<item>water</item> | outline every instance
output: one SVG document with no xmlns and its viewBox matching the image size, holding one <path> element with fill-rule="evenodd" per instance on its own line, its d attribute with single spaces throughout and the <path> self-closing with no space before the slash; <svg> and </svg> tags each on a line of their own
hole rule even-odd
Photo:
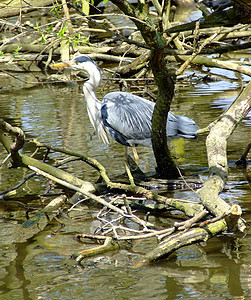
<svg viewBox="0 0 251 300">
<path fill-rule="evenodd" d="M 44 202 L 48 202 L 48 197 L 39 197 L 49 189 L 49 183 L 40 177 L 36 177 L 23 184 L 14 200 L 19 202 L 0 202 L 0 299 L 183 299 L 247 299 L 251 297 L 251 243 L 250 232 L 245 236 L 221 236 L 211 239 L 207 244 L 195 245 L 178 250 L 169 260 L 141 268 L 133 267 L 142 259 L 143 255 L 156 246 L 155 238 L 138 242 L 124 249 L 84 260 L 82 266 L 76 265 L 73 260 L 69 259 L 70 255 L 93 245 L 81 243 L 73 237 L 77 233 L 92 233 L 98 224 L 94 217 L 99 209 L 86 204 L 83 210 L 70 212 L 71 219 L 63 218 L 65 226 L 57 235 L 51 233 L 61 227 L 54 219 L 46 226 L 45 218 L 40 225 L 27 229 L 22 228 L 21 224 L 25 219 L 25 208 L 20 201 L 34 209 L 39 209 Z M 34 87 L 10 79 L 2 82 L 2 91 L 0 95 L 0 117 L 23 129 L 26 135 L 26 141 L 23 151 L 27 154 L 32 154 L 35 148 L 31 141 L 35 138 L 46 144 L 67 148 L 97 159 L 105 166 L 110 177 L 124 174 L 123 158 L 124 150 L 122 146 L 115 143 L 107 147 L 100 143 L 89 121 L 80 86 L 60 86 L 42 85 Z M 207 83 L 177 84 L 175 98 L 172 105 L 172 111 L 193 118 L 201 128 L 214 120 L 233 101 L 240 91 L 240 84 L 235 80 L 221 80 Z M 250 224 L 251 191 L 242 169 L 235 166 L 234 161 L 239 159 L 250 138 L 251 114 L 241 123 L 228 141 L 229 179 L 222 197 L 228 202 L 240 204 L 244 211 L 243 216 Z M 207 166 L 205 143 L 205 137 L 201 136 L 196 140 L 176 140 L 170 145 L 180 167 L 202 168 Z M 19 180 L 30 172 L 24 168 L 8 169 L 6 163 L 0 170 L 1 190 L 5 190 L 17 184 Z M 97 172 L 83 163 L 76 162 L 66 166 L 68 171 L 85 180 L 95 182 L 99 176 Z M 140 165 L 145 172 L 154 172 L 155 163 L 151 149 L 139 147 Z M 195 196 L 192 191 L 175 190 L 168 193 L 172 196 L 192 200 Z M 150 221 L 159 224 L 165 224 L 169 221 L 164 217 L 150 216 Z M 0 146 L 0 162 L 7 156 L 4 149 Z M 49 156 L 53 159 L 61 159 L 62 155 L 53 153 Z M 203 179 L 207 177 L 207 172 L 199 172 L 198 176 Z M 99 98 L 108 91 L 99 90 Z M 42 157 L 42 149 L 37 156 Z"/>
</svg>

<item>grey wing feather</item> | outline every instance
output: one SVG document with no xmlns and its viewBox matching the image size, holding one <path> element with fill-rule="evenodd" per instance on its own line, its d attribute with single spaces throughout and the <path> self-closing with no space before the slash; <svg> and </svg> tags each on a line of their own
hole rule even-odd
<svg viewBox="0 0 251 300">
<path fill-rule="evenodd" d="M 149 139 L 151 136 L 151 122 L 154 106 L 152 102 L 132 94 L 124 92 L 113 92 L 106 95 L 103 99 L 101 112 L 103 121 L 105 126 L 111 128 L 123 136 L 127 140 L 138 140 Z"/>
</svg>

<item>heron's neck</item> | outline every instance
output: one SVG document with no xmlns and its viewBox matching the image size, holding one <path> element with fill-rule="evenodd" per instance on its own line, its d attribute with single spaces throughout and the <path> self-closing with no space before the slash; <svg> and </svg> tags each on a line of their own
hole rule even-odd
<svg viewBox="0 0 251 300">
<path fill-rule="evenodd" d="M 95 69 L 88 70 L 89 78 L 90 79 L 84 83 L 83 90 L 84 95 L 87 105 L 87 109 L 90 120 L 94 128 L 97 129 L 96 127 L 96 123 L 95 121 L 100 113 L 101 106 L 101 102 L 97 99 L 96 93 L 96 89 L 97 89 L 102 80 L 102 78 L 99 70 L 95 68 Z"/>
<path fill-rule="evenodd" d="M 94 95 L 96 90 L 100 84 L 102 80 L 102 77 L 100 72 L 98 68 L 96 67 L 87 70 L 89 76 L 89 80 L 84 84 L 84 88 L 86 87 L 87 92 L 93 91 L 94 93 Z M 85 91 L 84 92 L 85 94 Z"/>
</svg>

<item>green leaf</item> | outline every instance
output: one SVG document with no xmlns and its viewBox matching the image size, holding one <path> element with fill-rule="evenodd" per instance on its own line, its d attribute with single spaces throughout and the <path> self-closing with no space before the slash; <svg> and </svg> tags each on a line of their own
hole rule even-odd
<svg viewBox="0 0 251 300">
<path fill-rule="evenodd" d="M 42 33 L 41 42 L 44 43 L 46 42 L 46 39 L 44 35 Z"/>
<path fill-rule="evenodd" d="M 18 52 L 23 48 L 19 46 L 17 48 L 13 50 L 14 54 L 18 54 Z"/>
<path fill-rule="evenodd" d="M 63 37 L 64 34 L 67 28 L 67 25 L 65 25 L 61 30 L 58 35 L 61 37 Z"/>
</svg>

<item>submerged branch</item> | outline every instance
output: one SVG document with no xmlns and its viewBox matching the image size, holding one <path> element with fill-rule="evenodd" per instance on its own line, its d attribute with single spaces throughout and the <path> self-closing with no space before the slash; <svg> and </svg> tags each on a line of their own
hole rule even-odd
<svg viewBox="0 0 251 300">
<path fill-rule="evenodd" d="M 251 143 L 249 143 L 245 149 L 241 157 L 236 163 L 237 165 L 241 165 L 246 166 L 247 164 L 247 158 L 248 154 L 251 149 Z"/>
<path fill-rule="evenodd" d="M 48 205 L 41 210 L 36 213 L 35 214 L 34 216 L 30 218 L 21 225 L 25 228 L 27 228 L 32 226 L 35 224 L 37 224 L 42 216 L 48 213 L 52 213 L 54 211 L 59 209 L 65 202 L 67 197 L 64 195 L 60 195 L 62 196 L 57 197 L 51 201 Z"/>
<path fill-rule="evenodd" d="M 88 249 L 72 256 L 75 258 L 77 262 L 81 262 L 84 258 L 90 257 L 108 252 L 108 251 L 112 251 L 117 250 L 120 248 L 119 244 L 115 242 L 114 241 L 112 237 L 106 237 L 103 245 L 95 247 L 95 248 Z"/>
</svg>

